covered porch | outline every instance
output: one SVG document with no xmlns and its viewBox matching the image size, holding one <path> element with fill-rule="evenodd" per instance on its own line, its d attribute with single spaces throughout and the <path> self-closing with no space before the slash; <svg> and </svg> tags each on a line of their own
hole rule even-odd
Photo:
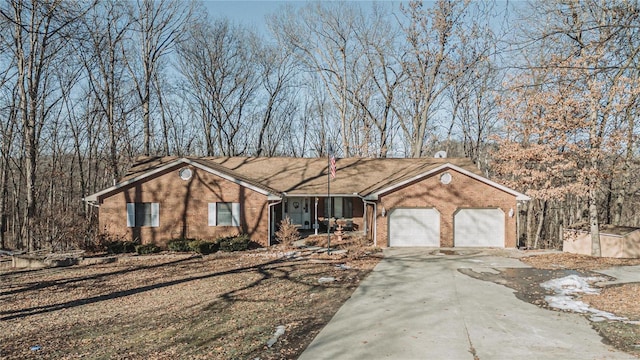
<svg viewBox="0 0 640 360">
<path fill-rule="evenodd" d="M 271 216 L 272 222 L 272 229 L 271 234 L 275 234 L 278 228 L 280 223 L 284 218 L 289 217 L 292 223 L 296 225 L 302 234 L 311 235 L 326 232 L 328 225 L 333 232 L 339 223 L 345 231 L 365 231 L 365 208 L 363 200 L 359 197 L 355 196 L 344 196 L 336 195 L 329 198 L 325 197 L 309 196 L 290 196 L 284 197 L 279 203 L 274 204 Z"/>
</svg>

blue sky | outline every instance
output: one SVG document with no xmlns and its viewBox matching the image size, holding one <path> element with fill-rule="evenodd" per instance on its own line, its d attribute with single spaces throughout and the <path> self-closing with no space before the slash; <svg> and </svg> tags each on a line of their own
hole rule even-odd
<svg viewBox="0 0 640 360">
<path fill-rule="evenodd" d="M 212 19 L 223 17 L 227 17 L 230 21 L 261 32 L 266 32 L 266 25 L 265 16 L 274 13 L 281 7 L 285 5 L 303 6 L 307 3 L 314 0 L 293 0 L 285 1 L 263 0 L 254 0 L 248 1 L 240 0 L 236 1 L 220 0 L 203 0 L 203 3 Z M 360 2 L 365 3 L 369 6 L 374 1 L 368 0 L 347 0 L 351 2 Z M 400 2 L 397 0 L 377 0 L 380 2 Z"/>
<path fill-rule="evenodd" d="M 284 4 L 296 4 L 303 5 L 306 1 L 273 1 L 269 0 L 237 1 L 204 0 L 203 2 L 208 11 L 210 17 L 213 19 L 221 17 L 226 17 L 233 22 L 261 32 L 266 31 L 265 20 L 265 16 L 273 13 Z"/>
</svg>

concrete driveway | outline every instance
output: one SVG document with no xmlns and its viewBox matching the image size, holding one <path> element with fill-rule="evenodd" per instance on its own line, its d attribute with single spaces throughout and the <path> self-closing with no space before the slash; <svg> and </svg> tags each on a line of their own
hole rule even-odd
<svg viewBox="0 0 640 360">
<path fill-rule="evenodd" d="M 517 259 L 497 255 L 489 251 L 460 250 L 461 255 L 433 255 L 434 249 L 397 248 L 385 250 L 385 257 L 298 359 L 310 360 L 325 359 L 484 359 L 634 359 L 636 358 L 602 343 L 601 339 L 591 327 L 587 319 L 580 315 L 546 310 L 517 299 L 510 288 L 490 282 L 474 279 L 459 272 L 458 268 L 471 268 L 478 272 L 507 267 L 528 267 Z"/>
</svg>

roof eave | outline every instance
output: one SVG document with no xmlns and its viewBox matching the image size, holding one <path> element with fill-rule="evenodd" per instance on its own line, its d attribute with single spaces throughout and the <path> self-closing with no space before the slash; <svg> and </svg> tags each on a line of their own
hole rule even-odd
<svg viewBox="0 0 640 360">
<path fill-rule="evenodd" d="M 150 176 L 168 169 L 179 164 L 188 159 L 181 158 L 149 171 L 144 173 L 140 175 L 117 184 L 112 186 L 108 188 L 93 194 L 86 197 L 85 198 L 87 202 L 97 202 L 99 197 L 103 195 L 120 189 L 143 179 Z"/>
<path fill-rule="evenodd" d="M 100 196 L 113 192 L 139 181 L 143 180 L 148 177 L 156 174 L 181 164 L 188 164 L 208 172 L 216 175 L 240 185 L 277 200 L 282 198 L 275 192 L 264 189 L 237 178 L 233 176 L 223 172 L 187 158 L 179 158 L 164 165 L 146 172 L 140 175 L 122 182 L 103 190 L 88 196 L 83 199 L 87 202 L 97 202 Z"/>
<path fill-rule="evenodd" d="M 422 179 L 447 168 L 454 170 L 486 184 L 515 196 L 517 200 L 526 201 L 531 200 L 529 196 L 497 183 L 482 176 L 451 163 L 445 163 L 435 168 L 403 181 L 374 192 L 367 196 L 367 198 L 371 197 L 377 199 L 379 195 L 392 191 L 398 188 Z"/>
</svg>

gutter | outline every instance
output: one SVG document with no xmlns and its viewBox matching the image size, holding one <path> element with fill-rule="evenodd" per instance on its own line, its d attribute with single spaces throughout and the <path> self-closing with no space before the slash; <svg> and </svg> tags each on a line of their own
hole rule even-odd
<svg viewBox="0 0 640 360">
<path fill-rule="evenodd" d="M 98 208 L 100 207 L 100 205 L 96 203 L 97 202 L 90 200 L 86 200 L 88 199 L 84 198 L 80 201 L 82 201 L 91 206 Z"/>
</svg>

